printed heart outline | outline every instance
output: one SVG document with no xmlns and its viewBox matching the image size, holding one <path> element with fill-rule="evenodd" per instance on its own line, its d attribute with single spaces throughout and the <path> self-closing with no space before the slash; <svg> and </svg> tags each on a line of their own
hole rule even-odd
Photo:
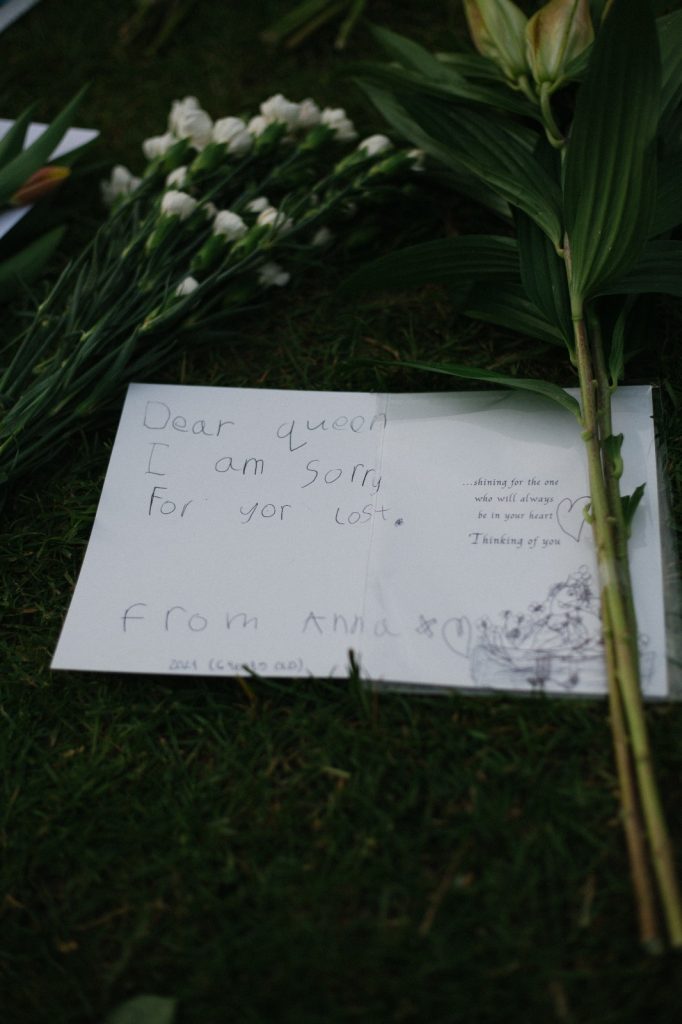
<svg viewBox="0 0 682 1024">
<path fill-rule="evenodd" d="M 454 616 L 442 622 L 441 633 L 443 641 L 453 654 L 466 658 L 469 657 L 471 642 L 471 624 L 466 616 L 458 617 Z M 449 627 L 454 627 L 455 633 L 455 637 L 449 637 Z"/>
<path fill-rule="evenodd" d="M 573 500 L 567 497 L 560 500 L 556 509 L 556 516 L 557 524 L 562 531 L 578 543 L 580 542 L 583 530 L 587 522 L 584 515 L 584 509 L 587 505 L 581 505 L 579 509 L 579 522 L 575 522 L 578 518 L 578 513 L 573 511 L 576 505 L 580 502 L 590 503 L 590 495 L 582 495 Z M 565 512 L 561 511 L 566 505 L 567 507 Z"/>
</svg>

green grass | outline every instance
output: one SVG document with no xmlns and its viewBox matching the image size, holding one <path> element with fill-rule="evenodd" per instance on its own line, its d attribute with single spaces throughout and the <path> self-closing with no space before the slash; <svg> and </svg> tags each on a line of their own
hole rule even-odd
<svg viewBox="0 0 682 1024">
<path fill-rule="evenodd" d="M 0 738 L 2 774 L 0 1018 L 4 1024 L 95 1024 L 124 999 L 143 992 L 178 998 L 178 1024 L 333 1024 L 337 1022 L 633 1024 L 675 1021 L 682 998 L 679 957 L 646 958 L 638 948 L 626 857 L 618 818 L 610 735 L 604 704 L 543 699 L 380 696 L 340 681 L 198 680 L 50 673 L 48 666 L 88 538 L 114 433 L 114 419 L 104 417 L 43 475 L 23 481 L 4 510 L 0 540 L 2 599 Z M 0 39 L 0 91 L 10 114 L 40 96 L 39 116 L 50 118 L 87 77 L 94 80 L 81 120 L 103 128 L 99 157 L 136 163 L 140 139 L 161 130 L 171 98 L 194 92 L 215 116 L 236 112 L 277 91 L 349 107 L 369 127 L 372 119 L 348 88 L 332 77 L 341 61 L 328 49 L 333 30 L 299 53 L 269 55 L 257 41 L 258 31 L 288 6 L 284 3 L 252 4 L 238 17 L 205 0 L 156 61 L 115 42 L 132 5 L 84 4 L 76 17 L 66 0 L 47 0 Z M 299 388 L 420 390 L 443 385 L 411 372 L 366 366 L 367 357 L 457 358 L 525 374 L 553 371 L 536 360 L 537 347 L 457 320 L 442 293 L 427 289 L 405 301 L 342 310 L 332 299 L 333 288 L 355 257 L 348 253 L 341 267 L 328 267 L 241 322 L 240 334 L 221 348 L 191 352 L 168 369 L 164 379 L 186 383 Z M 668 471 L 678 511 L 682 494 L 682 374 L 676 354 L 682 317 L 670 307 L 657 320 L 656 340 L 632 368 L 632 378 L 666 382 L 664 426 Z M 678 849 L 682 849 L 682 711 L 656 706 L 648 712 L 664 800 Z M 372 3 L 373 18 L 435 47 L 456 19 L 451 6 L 402 3 Z M 83 178 L 65 199 L 75 221 L 60 258 L 75 252 L 99 216 L 95 182 Z M 446 217 L 471 225 L 476 212 L 450 205 Z M 351 55 L 369 52 L 367 34 L 357 33 Z"/>
</svg>

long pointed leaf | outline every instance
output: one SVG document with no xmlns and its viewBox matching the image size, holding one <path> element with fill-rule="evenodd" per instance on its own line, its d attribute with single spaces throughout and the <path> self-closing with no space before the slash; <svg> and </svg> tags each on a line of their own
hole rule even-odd
<svg viewBox="0 0 682 1024">
<path fill-rule="evenodd" d="M 19 290 L 21 286 L 29 283 L 37 277 L 58 246 L 64 232 L 64 228 L 60 226 L 49 231 L 31 243 L 12 257 L 0 262 L 0 300 L 5 301 Z"/>
<path fill-rule="evenodd" d="M 660 83 L 658 40 L 652 10 L 647 0 L 615 0 L 594 44 L 586 77 L 579 91 L 565 165 L 564 202 L 567 234 L 571 252 L 572 268 L 571 294 L 577 306 L 605 283 L 623 274 L 635 262 L 646 239 L 655 199 L 655 139 L 659 115 Z"/>
<path fill-rule="evenodd" d="M 447 164 L 450 156 L 448 151 L 438 140 L 431 138 L 407 112 L 390 92 L 376 88 L 365 82 L 360 82 L 361 87 L 385 119 L 399 134 L 439 162 Z M 461 194 L 470 198 L 491 210 L 505 220 L 511 220 L 511 211 L 507 202 L 474 175 L 460 166 L 454 167 L 450 163 L 448 171 L 453 187 Z"/>
<path fill-rule="evenodd" d="M 627 274 L 599 289 L 600 295 L 619 294 L 666 294 L 682 298 L 682 242 L 673 240 L 658 240 L 647 243 L 640 259 Z"/>
<path fill-rule="evenodd" d="M 28 147 L 6 164 L 0 171 L 0 205 L 6 203 L 25 180 L 48 161 L 51 154 L 66 131 L 85 92 L 85 86 L 64 108 L 38 138 Z"/>
<path fill-rule="evenodd" d="M 342 284 L 341 294 L 356 293 L 371 290 L 403 290 L 427 284 L 444 284 L 451 285 L 472 283 L 479 280 L 498 281 L 519 280 L 519 264 L 517 247 L 513 239 L 500 236 L 462 236 L 455 238 L 438 240 L 409 247 L 390 254 L 362 267 Z"/>
<path fill-rule="evenodd" d="M 528 296 L 549 324 L 558 331 L 571 352 L 573 345 L 573 328 L 565 262 L 547 237 L 530 217 L 521 210 L 515 212 L 522 283 Z M 535 156 L 548 173 L 559 174 L 558 156 L 543 139 L 536 150 Z"/>
<path fill-rule="evenodd" d="M 430 97 L 399 95 L 398 100 L 431 141 L 432 148 L 448 166 L 461 169 L 477 177 L 511 204 L 525 211 L 541 228 L 554 244 L 559 245 L 562 233 L 559 187 L 537 161 L 524 142 L 507 121 L 490 113 L 480 114 L 472 110 L 458 109 Z"/>
<path fill-rule="evenodd" d="M 0 140 L 0 173 L 3 166 L 19 154 L 22 150 L 27 129 L 30 123 L 35 104 L 31 105 L 17 118 Z"/>
<path fill-rule="evenodd" d="M 498 284 L 493 288 L 483 285 L 477 285 L 468 296 L 464 310 L 465 314 L 472 318 L 497 325 L 520 334 L 540 340 L 548 344 L 563 347 L 566 341 L 562 332 L 544 316 L 535 304 L 531 301 L 520 283 L 516 285 L 510 284 Z"/>
<path fill-rule="evenodd" d="M 493 84 L 480 84 L 451 72 L 449 78 L 433 78 L 394 66 L 363 62 L 355 62 L 350 69 L 363 80 L 403 92 L 409 89 L 415 92 L 465 104 L 502 110 L 541 121 L 540 109 L 532 105 L 528 100 L 511 90 L 505 83 Z"/>
<path fill-rule="evenodd" d="M 649 232 L 652 237 L 668 232 L 682 223 L 682 152 L 677 152 L 669 155 L 660 160 L 658 170 L 657 193 L 653 216 Z"/>
<path fill-rule="evenodd" d="M 660 48 L 662 81 L 661 86 L 661 120 L 666 120 L 673 110 L 678 107 L 682 99 L 682 10 L 678 10 L 656 20 Z"/>
<path fill-rule="evenodd" d="M 580 407 L 576 399 L 561 387 L 550 382 L 521 378 L 516 378 L 484 369 L 474 368 L 453 363 L 449 364 L 433 364 L 409 360 L 411 361 L 401 361 L 400 366 L 467 379 L 477 380 L 499 384 L 513 389 L 525 391 L 540 395 L 554 402 L 571 413 L 580 421 L 581 415 Z"/>
</svg>

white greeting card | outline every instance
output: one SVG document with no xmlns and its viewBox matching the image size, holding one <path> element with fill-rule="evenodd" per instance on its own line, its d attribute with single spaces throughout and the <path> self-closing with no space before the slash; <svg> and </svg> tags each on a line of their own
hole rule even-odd
<svg viewBox="0 0 682 1024">
<path fill-rule="evenodd" d="M 0 0 L 0 33 L 8 27 L 15 21 L 37 4 L 40 0 Z"/>
<path fill-rule="evenodd" d="M 503 391 L 426 394 L 327 393 L 136 384 L 129 388 L 87 553 L 53 662 L 53 668 L 146 673 L 316 677 L 347 676 L 351 649 L 365 679 L 427 686 L 582 694 L 603 694 L 605 681 L 594 545 L 583 511 L 588 501 L 585 455 L 577 423 L 571 414 L 539 397 Z M 620 388 L 614 410 L 616 429 L 625 433 L 623 493 L 647 484 L 630 541 L 645 694 L 654 698 L 668 695 L 656 460 L 650 387 Z"/>
</svg>

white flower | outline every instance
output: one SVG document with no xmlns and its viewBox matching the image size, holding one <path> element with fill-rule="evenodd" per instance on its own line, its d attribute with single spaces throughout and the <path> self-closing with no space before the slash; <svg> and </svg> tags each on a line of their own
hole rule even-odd
<svg viewBox="0 0 682 1024">
<path fill-rule="evenodd" d="M 199 105 L 195 97 L 187 97 L 181 101 L 174 101 L 169 119 L 169 128 L 180 139 L 188 139 L 194 148 L 201 150 L 211 141 L 212 135 L 213 123 L 210 117 Z"/>
<path fill-rule="evenodd" d="M 246 224 L 239 215 L 229 210 L 221 210 L 216 214 L 213 225 L 213 233 L 223 237 L 229 241 L 237 240 L 243 237 L 246 233 L 248 229 Z"/>
<path fill-rule="evenodd" d="M 260 284 L 266 287 L 273 286 L 281 287 L 287 284 L 290 279 L 290 274 L 284 270 L 280 265 L 274 262 L 266 262 L 260 269 L 258 273 L 258 280 Z"/>
<path fill-rule="evenodd" d="M 268 123 L 284 123 L 291 129 L 295 129 L 298 125 L 300 105 L 288 100 L 281 94 L 277 94 L 264 101 L 260 106 L 260 111 L 262 115 Z"/>
<path fill-rule="evenodd" d="M 263 115 L 258 115 L 252 118 L 251 118 L 247 125 L 247 129 L 249 133 L 256 138 L 263 134 L 263 133 L 267 128 L 269 124 L 268 120 Z"/>
<path fill-rule="evenodd" d="M 168 120 L 168 131 L 178 136 L 180 135 L 180 127 L 183 120 L 188 113 L 202 109 L 197 98 L 193 96 L 188 96 L 181 100 L 173 100 Z"/>
<path fill-rule="evenodd" d="M 161 203 L 161 213 L 168 216 L 176 216 L 183 220 L 189 217 L 197 206 L 197 200 L 185 193 L 175 190 L 170 190 L 164 193 Z"/>
<path fill-rule="evenodd" d="M 193 276 L 186 276 L 179 284 L 176 289 L 175 294 L 180 297 L 190 295 L 195 289 L 199 287 L 199 283 Z"/>
<path fill-rule="evenodd" d="M 142 146 L 143 152 L 146 158 L 151 161 L 157 158 L 165 156 L 168 151 L 177 141 L 176 137 L 170 132 L 166 132 L 164 135 L 154 136 L 143 141 Z"/>
<path fill-rule="evenodd" d="M 141 179 L 133 175 L 127 168 L 122 165 L 117 165 L 111 170 L 110 180 L 101 182 L 101 191 L 103 199 L 106 205 L 111 206 L 118 196 L 126 196 L 133 192 L 141 183 Z"/>
<path fill-rule="evenodd" d="M 277 230 L 282 233 L 290 231 L 293 226 L 293 220 L 287 217 L 286 214 L 271 206 L 266 206 L 258 215 L 256 223 L 260 226 L 269 226 Z"/>
<path fill-rule="evenodd" d="M 372 157 L 382 153 L 392 148 L 392 143 L 385 135 L 377 134 L 364 139 L 358 146 L 358 150 L 364 151 L 366 155 Z"/>
<path fill-rule="evenodd" d="M 245 122 L 241 118 L 233 117 L 228 117 L 216 121 L 213 126 L 212 137 L 214 142 L 227 145 L 228 152 L 237 156 L 244 155 L 251 147 L 253 143 L 253 136 L 247 129 Z"/>
<path fill-rule="evenodd" d="M 333 234 L 326 226 L 322 226 L 317 230 L 310 243 L 315 247 L 323 247 L 330 243 L 333 239 Z"/>
<path fill-rule="evenodd" d="M 340 142 L 352 141 L 357 138 L 357 133 L 352 122 L 347 116 L 344 108 L 326 108 L 322 110 L 320 117 L 320 123 L 325 125 L 333 131 L 335 139 Z"/>
<path fill-rule="evenodd" d="M 420 172 L 424 170 L 426 153 L 423 150 L 416 148 L 407 151 L 407 156 L 412 160 L 413 164 L 411 169 L 416 172 Z"/>
<path fill-rule="evenodd" d="M 165 183 L 167 188 L 172 188 L 181 189 L 184 185 L 186 181 L 188 172 L 186 166 L 180 166 L 169 173 L 166 178 Z"/>
<path fill-rule="evenodd" d="M 299 104 L 298 119 L 297 125 L 302 129 L 306 130 L 314 127 L 320 123 L 321 111 L 315 102 L 310 98 L 306 98 Z"/>
<path fill-rule="evenodd" d="M 246 207 L 247 211 L 255 213 L 259 213 L 261 212 L 270 206 L 269 201 L 266 196 L 259 196 L 248 203 Z"/>
<path fill-rule="evenodd" d="M 207 201 L 202 204 L 202 209 L 208 219 L 213 219 L 217 215 L 218 211 L 216 204 L 211 201 Z"/>
</svg>

